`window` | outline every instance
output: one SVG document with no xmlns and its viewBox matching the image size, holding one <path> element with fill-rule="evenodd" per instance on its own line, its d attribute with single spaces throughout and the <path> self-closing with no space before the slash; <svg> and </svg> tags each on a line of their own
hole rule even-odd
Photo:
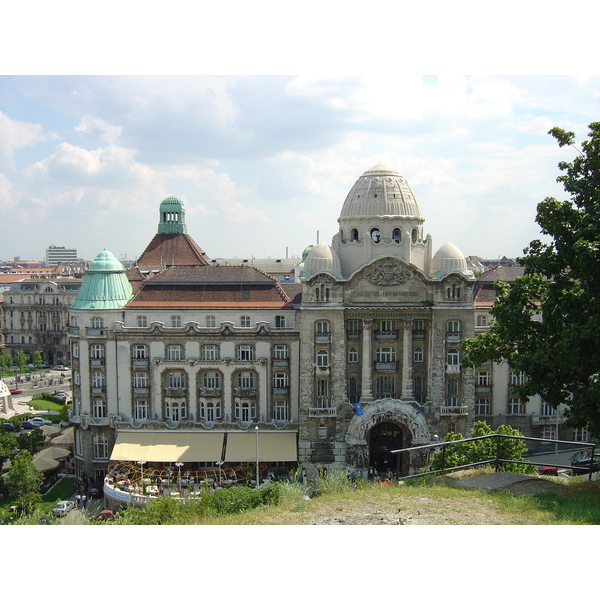
<svg viewBox="0 0 600 600">
<path fill-rule="evenodd" d="M 278 400 L 274 402 L 273 411 L 273 419 L 276 421 L 286 421 L 289 419 L 288 412 L 288 402 L 283 400 Z"/>
<path fill-rule="evenodd" d="M 148 372 L 134 372 L 133 383 L 134 388 L 147 388 L 149 384 Z"/>
<path fill-rule="evenodd" d="M 221 419 L 221 406 L 220 402 L 208 401 L 204 402 L 200 402 L 199 408 L 200 410 L 200 419 L 207 422 L 213 422 Z"/>
<path fill-rule="evenodd" d="M 316 383 L 317 399 L 317 408 L 330 408 L 329 393 L 329 383 L 327 379 L 317 379 Z"/>
<path fill-rule="evenodd" d="M 218 360 L 218 345 L 203 345 L 201 353 L 201 359 L 205 361 L 213 361 Z"/>
<path fill-rule="evenodd" d="M 93 455 L 94 459 L 108 459 L 108 441 L 106 435 L 102 433 L 96 433 L 93 437 Z"/>
<path fill-rule="evenodd" d="M 72 347 L 72 354 L 73 358 L 79 358 L 79 345 L 77 342 L 73 342 Z"/>
<path fill-rule="evenodd" d="M 284 316 L 276 316 L 275 319 L 275 327 L 278 328 L 285 328 L 286 326 L 286 317 Z"/>
<path fill-rule="evenodd" d="M 256 418 L 256 402 L 245 402 L 235 401 L 235 418 L 241 422 L 248 422 Z"/>
<path fill-rule="evenodd" d="M 376 362 L 382 362 L 387 363 L 396 361 L 396 352 L 395 348 L 391 347 L 383 347 L 377 348 L 376 355 Z"/>
<path fill-rule="evenodd" d="M 424 331 L 425 329 L 425 324 L 424 320 L 414 320 L 413 323 L 413 331 Z"/>
<path fill-rule="evenodd" d="M 137 327 L 147 327 L 148 322 L 146 316 L 137 316 L 136 319 Z"/>
<path fill-rule="evenodd" d="M 171 327 L 181 327 L 181 317 L 179 316 L 171 316 Z"/>
<path fill-rule="evenodd" d="M 461 326 L 460 321 L 449 321 L 448 320 L 446 329 L 447 333 L 460 333 L 461 331 Z"/>
<path fill-rule="evenodd" d="M 555 408 L 546 403 L 547 402 L 542 401 L 541 406 L 541 412 L 542 416 L 549 417 L 551 417 L 556 416 L 557 412 Z"/>
<path fill-rule="evenodd" d="M 350 233 L 350 240 L 353 241 L 359 241 L 359 237 L 358 230 L 354 228 L 353 228 Z"/>
<path fill-rule="evenodd" d="M 240 326 L 244 328 L 248 328 L 251 327 L 251 323 L 250 318 L 249 316 L 241 316 L 240 319 Z"/>
<path fill-rule="evenodd" d="M 287 373 L 275 373 L 273 380 L 273 386 L 276 388 L 287 388 L 289 384 L 289 379 Z"/>
<path fill-rule="evenodd" d="M 359 321 L 357 320 L 348 320 L 347 323 L 347 333 L 351 334 L 353 333 L 355 334 L 359 332 Z"/>
<path fill-rule="evenodd" d="M 556 428 L 552 426 L 545 426 L 542 430 L 542 435 L 541 437 L 546 440 L 554 440 L 556 436 Z"/>
<path fill-rule="evenodd" d="M 447 365 L 454 366 L 458 366 L 459 364 L 459 351 L 455 349 L 450 349 L 447 353 Z"/>
<path fill-rule="evenodd" d="M 451 286 L 450 284 L 446 289 L 447 300 L 460 300 L 461 294 L 461 286 L 458 285 L 453 283 Z"/>
<path fill-rule="evenodd" d="M 254 359 L 254 350 L 253 346 L 249 345 L 239 345 L 238 348 L 238 360 L 243 361 L 250 361 Z"/>
<path fill-rule="evenodd" d="M 525 414 L 525 407 L 523 402 L 517 397 L 509 397 L 509 415 L 520 415 Z"/>
<path fill-rule="evenodd" d="M 95 399 L 92 406 L 93 418 L 97 419 L 106 417 L 106 401 L 103 399 Z"/>
<path fill-rule="evenodd" d="M 183 346 L 179 345 L 168 345 L 167 348 L 167 360 L 172 361 L 180 361 L 184 359 Z"/>
<path fill-rule="evenodd" d="M 185 376 L 184 372 L 180 371 L 173 371 L 168 373 L 168 387 L 172 389 L 181 389 L 185 388 Z"/>
<path fill-rule="evenodd" d="M 422 404 L 424 400 L 423 391 L 423 379 L 420 375 L 413 378 L 413 392 L 415 400 L 419 403 Z"/>
<path fill-rule="evenodd" d="M 377 320 L 377 330 L 380 332 L 393 332 L 397 331 L 396 324 L 395 320 Z"/>
<path fill-rule="evenodd" d="M 412 231 L 411 236 L 411 240 L 413 244 L 416 244 L 418 239 L 418 232 L 417 228 L 413 228 Z"/>
<path fill-rule="evenodd" d="M 357 363 L 358 361 L 358 350 L 355 348 L 350 348 L 348 354 L 348 362 L 351 363 Z"/>
<path fill-rule="evenodd" d="M 458 394 L 458 379 L 454 378 L 450 378 L 447 382 L 447 396 L 457 396 Z"/>
<path fill-rule="evenodd" d="M 481 371 L 477 372 L 477 385 L 480 386 L 490 386 L 491 382 L 491 375 L 489 371 Z"/>
<path fill-rule="evenodd" d="M 520 372 L 515 371 L 511 371 L 510 376 L 510 385 L 517 386 L 523 385 L 525 383 L 526 379 L 524 374 Z"/>
<path fill-rule="evenodd" d="M 275 345 L 273 348 L 273 358 L 278 359 L 287 359 L 288 357 L 288 349 L 287 345 Z"/>
<path fill-rule="evenodd" d="M 215 316 L 205 316 L 205 326 L 211 328 L 217 327 L 216 326 L 216 320 Z"/>
<path fill-rule="evenodd" d="M 585 428 L 577 428 L 573 430 L 573 441 L 578 442 L 587 442 L 588 440 L 588 430 Z"/>
<path fill-rule="evenodd" d="M 97 388 L 99 388 L 104 387 L 105 383 L 105 377 L 103 372 L 99 371 L 93 371 L 92 374 L 91 379 L 91 383 L 92 387 Z"/>
<path fill-rule="evenodd" d="M 91 320 L 91 328 L 97 329 L 105 327 L 104 326 L 104 322 L 102 317 L 92 317 Z"/>
<path fill-rule="evenodd" d="M 182 419 L 186 419 L 186 407 L 185 402 L 175 401 L 168 400 L 165 404 L 165 416 L 166 420 L 174 423 L 178 422 Z"/>
<path fill-rule="evenodd" d="M 390 376 L 378 376 L 375 381 L 375 395 L 376 399 L 379 399 L 387 397 L 393 397 L 395 392 L 395 381 L 394 377 Z"/>
<path fill-rule="evenodd" d="M 318 367 L 324 368 L 329 366 L 328 353 L 326 350 L 319 350 L 317 353 L 316 358 L 316 362 Z"/>
<path fill-rule="evenodd" d="M 476 325 L 479 327 L 483 327 L 487 326 L 487 316 L 483 315 L 478 315 L 476 321 Z"/>
<path fill-rule="evenodd" d="M 396 243 L 400 243 L 401 239 L 401 230 L 398 228 L 394 228 L 392 232 L 392 240 Z"/>
<path fill-rule="evenodd" d="M 327 321 L 317 321 L 315 324 L 315 332 L 318 334 L 329 334 L 330 330 L 329 329 L 329 322 Z"/>
<path fill-rule="evenodd" d="M 475 415 L 487 415 L 491 414 L 491 404 L 489 398 L 476 398 L 475 403 Z"/>
<path fill-rule="evenodd" d="M 413 358 L 414 362 L 423 362 L 424 360 L 424 353 L 423 348 L 419 347 L 416 347 L 413 352 Z"/>
<path fill-rule="evenodd" d="M 351 404 L 357 402 L 358 398 L 358 392 L 357 377 L 350 377 L 347 381 L 347 388 L 348 400 Z"/>
<path fill-rule="evenodd" d="M 105 348 L 103 344 L 92 344 L 90 347 L 90 358 L 95 359 L 100 359 L 104 358 L 105 354 Z"/>
<path fill-rule="evenodd" d="M 242 389 L 254 389 L 254 373 L 250 371 L 247 372 L 240 372 L 238 375 L 238 387 Z"/>
<path fill-rule="evenodd" d="M 148 346 L 141 344 L 137 344 L 133 346 L 132 353 L 132 357 L 138 359 L 146 359 L 149 357 L 149 353 Z"/>
<path fill-rule="evenodd" d="M 202 387 L 208 389 L 217 389 L 220 387 L 220 383 L 219 372 L 215 371 L 208 371 L 203 374 L 202 379 Z"/>
<path fill-rule="evenodd" d="M 136 400 L 134 403 L 134 419 L 139 421 L 148 419 L 148 400 Z"/>
<path fill-rule="evenodd" d="M 372 228 L 370 231 L 371 238 L 374 243 L 377 244 L 380 242 L 381 238 L 380 230 L 377 228 Z"/>
</svg>

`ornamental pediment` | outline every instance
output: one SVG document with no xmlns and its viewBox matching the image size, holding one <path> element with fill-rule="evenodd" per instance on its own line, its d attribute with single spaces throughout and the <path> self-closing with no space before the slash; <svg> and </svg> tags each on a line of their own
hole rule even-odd
<svg viewBox="0 0 600 600">
<path fill-rule="evenodd" d="M 413 276 L 413 271 L 403 263 L 393 258 L 386 258 L 377 261 L 364 269 L 362 273 L 365 279 L 374 285 L 381 286 L 395 286 L 407 283 Z"/>
</svg>

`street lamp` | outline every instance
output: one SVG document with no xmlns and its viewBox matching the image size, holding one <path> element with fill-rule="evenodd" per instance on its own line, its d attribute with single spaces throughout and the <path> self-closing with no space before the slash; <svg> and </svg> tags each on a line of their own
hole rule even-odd
<svg viewBox="0 0 600 600">
<path fill-rule="evenodd" d="M 141 468 L 140 491 L 141 490 L 143 494 L 143 490 L 144 488 L 143 479 L 144 479 L 143 474 L 143 465 L 146 464 L 147 461 L 143 460 L 140 460 L 136 462 L 139 464 Z"/>
<path fill-rule="evenodd" d="M 175 465 L 176 466 L 178 467 L 178 479 L 179 489 L 182 496 L 183 496 L 183 492 L 181 480 L 181 467 L 182 467 L 184 463 L 182 462 L 176 462 Z"/>
<path fill-rule="evenodd" d="M 224 461 L 216 461 L 215 465 L 216 464 L 218 466 L 219 470 L 219 485 L 222 485 L 221 467 L 224 463 Z"/>
<path fill-rule="evenodd" d="M 258 489 L 259 485 L 259 463 L 258 442 L 258 437 L 259 427 L 255 425 L 256 437 L 256 489 Z"/>
</svg>

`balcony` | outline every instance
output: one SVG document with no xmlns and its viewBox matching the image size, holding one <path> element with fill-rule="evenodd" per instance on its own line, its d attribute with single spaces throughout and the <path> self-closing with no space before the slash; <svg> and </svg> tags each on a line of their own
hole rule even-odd
<svg viewBox="0 0 600 600">
<path fill-rule="evenodd" d="M 133 394 L 137 396 L 145 396 L 149 395 L 149 387 L 134 387 L 133 390 Z"/>
<path fill-rule="evenodd" d="M 180 388 L 166 387 L 165 386 L 164 391 L 165 396 L 167 396 L 171 398 L 178 398 L 185 397 L 187 394 L 187 389 L 185 388 Z"/>
<path fill-rule="evenodd" d="M 255 388 L 241 388 L 237 387 L 239 388 L 234 388 L 234 396 L 241 398 L 254 397 L 258 396 L 257 395 L 257 389 Z"/>
<path fill-rule="evenodd" d="M 398 361 L 375 361 L 375 370 L 378 371 L 391 372 L 396 372 L 398 367 Z"/>
<path fill-rule="evenodd" d="M 288 396 L 289 394 L 289 389 L 288 385 L 283 387 L 274 387 L 272 388 L 272 392 L 273 396 Z"/>
<path fill-rule="evenodd" d="M 149 359 L 147 358 L 140 358 L 132 357 L 131 360 L 131 366 L 134 367 L 148 367 L 149 365 Z"/>
<path fill-rule="evenodd" d="M 90 366 L 94 367 L 105 366 L 105 359 L 101 358 L 90 358 Z"/>
<path fill-rule="evenodd" d="M 397 338 L 398 332 L 397 330 L 389 331 L 376 330 L 375 333 L 375 339 L 380 340 L 396 340 Z"/>
<path fill-rule="evenodd" d="M 271 359 L 272 363 L 272 367 L 288 367 L 289 365 L 289 359 L 287 358 L 273 358 Z"/>
<path fill-rule="evenodd" d="M 352 340 L 356 340 L 360 339 L 360 331 L 356 330 L 348 330 L 347 333 L 347 339 Z"/>
<path fill-rule="evenodd" d="M 453 332 L 451 331 L 447 331 L 446 334 L 446 340 L 449 342 L 460 342 L 462 338 L 462 332 L 460 331 Z"/>
<path fill-rule="evenodd" d="M 86 327 L 86 337 L 90 338 L 93 337 L 101 337 L 106 338 L 107 336 L 107 328 L 94 328 Z"/>
<path fill-rule="evenodd" d="M 206 398 L 213 397 L 221 397 L 222 395 L 222 389 L 219 387 L 215 387 L 213 388 L 200 388 L 199 392 L 199 396 L 202 397 Z"/>
<path fill-rule="evenodd" d="M 413 336 L 412 336 L 414 340 L 421 340 L 425 339 L 425 330 L 413 330 Z"/>
<path fill-rule="evenodd" d="M 92 395 L 104 395 L 106 392 L 106 387 L 104 386 L 92 386 L 90 389 Z"/>
<path fill-rule="evenodd" d="M 556 414 L 551 415 L 535 414 L 531 414 L 531 421 L 532 425 L 556 425 L 556 423 L 561 424 L 565 422 L 565 418 L 559 415 L 558 418 Z"/>
<path fill-rule="evenodd" d="M 488 385 L 476 385 L 475 388 L 476 393 L 484 394 L 488 394 L 491 393 L 492 387 L 491 389 L 491 385 L 487 384 Z"/>
<path fill-rule="evenodd" d="M 441 406 L 440 409 L 440 416 L 464 416 L 468 415 L 468 406 Z"/>
<path fill-rule="evenodd" d="M 460 365 L 458 364 L 459 365 L 446 364 L 446 372 L 449 374 L 459 374 L 460 372 Z"/>
<path fill-rule="evenodd" d="M 79 327 L 75 326 L 66 326 L 66 330 L 67 334 L 75 336 L 79 336 Z"/>
<path fill-rule="evenodd" d="M 322 343 L 330 342 L 331 337 L 331 333 L 316 333 L 315 336 L 315 342 Z"/>
<path fill-rule="evenodd" d="M 332 408 L 309 408 L 309 418 L 332 417 L 336 417 L 336 409 Z"/>
</svg>

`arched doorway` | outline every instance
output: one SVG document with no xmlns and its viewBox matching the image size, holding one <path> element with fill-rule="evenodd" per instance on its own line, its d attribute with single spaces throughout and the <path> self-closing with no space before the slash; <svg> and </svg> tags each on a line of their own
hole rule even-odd
<svg viewBox="0 0 600 600">
<path fill-rule="evenodd" d="M 392 454 L 391 451 L 403 448 L 404 435 L 401 427 L 394 423 L 390 422 L 383 422 L 373 427 L 369 434 L 369 467 L 382 476 L 387 476 L 390 472 L 397 476 L 402 476 L 402 454 Z"/>
</svg>

